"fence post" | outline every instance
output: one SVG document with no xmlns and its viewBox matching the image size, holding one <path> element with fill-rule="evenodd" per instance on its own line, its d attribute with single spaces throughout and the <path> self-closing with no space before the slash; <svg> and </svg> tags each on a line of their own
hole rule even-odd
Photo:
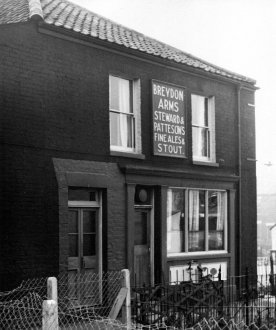
<svg viewBox="0 0 276 330">
<path fill-rule="evenodd" d="M 246 281 L 245 285 L 246 283 L 246 300 L 245 304 L 246 308 L 246 323 L 247 327 L 249 324 L 249 274 L 248 267 L 246 267 L 246 275 L 245 277 Z"/>
<path fill-rule="evenodd" d="M 220 264 L 218 276 L 219 293 L 218 313 L 218 317 L 221 319 L 223 316 L 223 308 L 224 292 L 224 283 L 222 279 L 221 272 L 221 266 Z"/>
<path fill-rule="evenodd" d="M 131 294 L 130 281 L 130 277 L 129 270 L 127 269 L 123 269 L 122 272 L 123 279 L 122 280 L 122 287 L 126 288 L 127 290 L 127 292 L 124 304 L 122 307 L 122 322 L 127 325 L 127 329 L 130 329 L 131 325 Z"/>
<path fill-rule="evenodd" d="M 56 300 L 54 301 L 58 302 L 57 283 L 57 279 L 54 277 L 49 277 L 47 280 L 47 299 L 50 300 Z"/>
<path fill-rule="evenodd" d="M 57 301 L 58 297 L 57 290 L 57 280 L 55 277 L 51 277 L 47 279 L 47 297 L 48 299 L 43 301 L 42 311 L 42 330 L 58 330 L 58 306 Z"/>
<path fill-rule="evenodd" d="M 273 257 L 271 253 L 270 258 L 270 276 L 271 290 L 271 294 L 275 296 L 276 296 L 275 278 L 274 275 L 274 268 Z"/>
<path fill-rule="evenodd" d="M 57 302 L 54 300 L 45 300 L 44 299 L 42 309 L 43 307 L 42 324 L 42 330 L 58 330 L 58 311 Z"/>
</svg>

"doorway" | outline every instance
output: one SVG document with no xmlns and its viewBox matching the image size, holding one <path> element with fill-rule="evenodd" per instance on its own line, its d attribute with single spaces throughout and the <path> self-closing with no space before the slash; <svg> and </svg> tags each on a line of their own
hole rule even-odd
<svg viewBox="0 0 276 330">
<path fill-rule="evenodd" d="M 68 273 L 69 295 L 72 304 L 76 306 L 92 305 L 100 303 L 102 299 L 101 288 L 102 262 L 102 223 L 101 206 L 100 199 L 96 201 L 69 201 L 68 218 Z"/>
<path fill-rule="evenodd" d="M 134 214 L 134 280 L 136 285 L 152 285 L 154 281 L 154 259 L 153 250 L 154 246 L 153 243 L 154 239 L 152 209 L 151 207 L 146 207 L 136 206 Z"/>
</svg>

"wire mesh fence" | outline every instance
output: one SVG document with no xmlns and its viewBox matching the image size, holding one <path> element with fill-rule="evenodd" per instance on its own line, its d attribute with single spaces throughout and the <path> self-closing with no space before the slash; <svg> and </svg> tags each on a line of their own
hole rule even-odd
<svg viewBox="0 0 276 330">
<path fill-rule="evenodd" d="M 190 328 L 187 328 L 187 330 L 240 330 L 262 330 L 275 329 L 275 327 L 272 327 L 268 325 L 263 324 L 262 326 L 258 325 L 254 322 L 247 324 L 243 321 L 239 322 L 235 322 L 233 319 L 227 320 L 223 318 L 217 319 L 212 317 L 208 319 L 204 318 L 199 322 Z"/>
<path fill-rule="evenodd" d="M 102 327 L 106 324 L 108 316 L 121 287 L 122 273 L 117 271 L 100 274 L 94 273 L 78 274 L 66 273 L 58 275 L 58 305 L 59 327 L 66 329 L 84 329 L 89 326 L 98 327 Z"/>
<path fill-rule="evenodd" d="M 45 330 L 106 329 L 124 329 L 128 330 L 141 329 L 217 329 L 276 329 L 276 302 L 272 284 L 275 280 L 268 276 L 251 276 L 247 275 L 230 278 L 226 281 L 214 281 L 205 278 L 203 283 L 176 283 L 164 284 L 150 288 L 145 286 L 138 288 L 132 288 L 132 323 L 123 324 L 120 313 L 116 320 L 110 316 L 111 311 L 122 287 L 122 271 L 101 274 L 89 273 L 84 274 L 70 273 L 59 274 L 57 278 L 58 295 L 57 304 L 49 298 L 49 291 L 47 294 L 47 278 L 32 279 L 22 282 L 20 286 L 9 292 L 0 292 L 0 329 L 41 329 Z M 46 300 L 48 308 L 44 309 Z"/>
<path fill-rule="evenodd" d="M 42 306 L 43 300 L 47 299 L 47 278 L 38 278 L 34 279 L 30 279 L 22 282 L 20 286 L 13 290 L 8 292 L 0 292 L 0 329 L 41 329 L 42 325 Z"/>
<path fill-rule="evenodd" d="M 83 274 L 62 273 L 57 277 L 58 283 L 58 321 L 59 329 L 90 329 L 94 328 L 105 329 L 110 322 L 107 317 L 120 290 L 122 276 L 120 271 L 115 271 L 102 274 L 95 273 Z M 47 278 L 36 278 L 21 282 L 21 285 L 12 291 L 0 293 L 0 329 L 47 329 L 56 329 L 56 322 L 43 324 L 43 302 L 49 298 L 47 294 Z M 118 328 L 118 322 L 113 321 L 112 325 L 113 329 Z M 45 312 L 52 313 L 52 309 Z"/>
</svg>

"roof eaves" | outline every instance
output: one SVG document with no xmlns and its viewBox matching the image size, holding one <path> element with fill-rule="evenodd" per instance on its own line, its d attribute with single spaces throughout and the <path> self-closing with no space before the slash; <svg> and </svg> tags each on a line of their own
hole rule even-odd
<svg viewBox="0 0 276 330">
<path fill-rule="evenodd" d="M 177 63 L 211 74 L 240 82 L 252 85 L 256 84 L 255 80 L 210 63 L 195 56 L 155 39 L 134 30 L 126 27 L 100 15 L 90 12 L 90 11 L 67 0 L 59 0 L 64 4 L 71 6 L 71 12 L 67 15 L 70 16 L 74 9 L 78 8 L 84 17 L 90 14 L 93 16 L 93 22 L 95 17 L 103 23 L 102 33 L 98 34 L 101 30 L 101 28 L 96 24 L 95 28 L 97 33 L 92 34 L 93 30 L 89 35 L 87 28 L 84 32 L 80 24 L 76 27 L 71 21 L 69 25 L 63 20 L 62 22 L 56 19 L 56 16 L 51 20 L 49 15 L 45 14 L 43 19 L 44 2 L 40 0 L 28 0 L 29 2 L 30 18 L 39 18 L 45 21 L 44 23 L 76 32 L 80 35 L 78 36 L 85 35 L 112 44 L 116 44 L 122 47 L 135 50 L 141 53 L 147 54 L 167 61 L 171 63 Z M 94 28 L 89 22 L 88 24 L 89 30 Z M 115 37 L 111 30 L 116 29 Z M 122 30 L 123 36 L 118 33 L 118 30 Z M 139 39 L 140 43 L 136 44 L 134 40 Z M 106 25 L 108 27 L 108 31 L 104 30 Z"/>
<path fill-rule="evenodd" d="M 158 56 L 137 50 L 130 47 L 126 47 L 113 42 L 113 43 L 107 40 L 101 40 L 100 38 L 94 37 L 90 35 L 85 35 L 76 31 L 72 29 L 68 29 L 62 26 L 57 26 L 54 24 L 49 24 L 44 21 L 39 23 L 39 31 L 53 36 L 83 44 L 93 47 L 104 49 L 108 49 L 111 51 L 118 52 L 121 54 L 152 63 L 160 65 L 167 68 L 169 67 L 175 70 L 180 71 L 184 71 L 194 75 L 199 76 L 205 75 L 212 79 L 218 79 L 225 82 L 229 82 L 241 85 L 250 89 L 259 89 L 247 81 L 243 81 L 230 77 L 219 74 L 214 71 L 202 70 L 202 68 L 198 68 L 193 66 L 187 65 L 181 62 L 177 62 L 171 59 Z"/>
<path fill-rule="evenodd" d="M 179 55 L 187 58 L 188 60 L 184 62 L 182 60 L 180 61 L 175 60 L 177 59 L 171 58 L 172 59 L 168 58 L 167 59 L 174 62 L 183 62 L 181 63 L 197 68 L 198 66 L 201 70 L 222 76 L 224 76 L 227 78 L 231 78 L 235 80 L 246 82 L 252 84 L 256 85 L 256 80 L 247 76 L 237 73 L 219 66 L 209 62 L 201 58 L 189 53 L 183 51 L 177 48 L 156 39 L 151 37 L 149 37 L 140 33 L 135 31 L 137 33 L 143 36 L 143 37 L 166 47 L 174 52 Z"/>
</svg>

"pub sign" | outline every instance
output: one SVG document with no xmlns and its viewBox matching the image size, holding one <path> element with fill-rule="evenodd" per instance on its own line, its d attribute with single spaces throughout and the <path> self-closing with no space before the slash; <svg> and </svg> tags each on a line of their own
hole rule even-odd
<svg viewBox="0 0 276 330">
<path fill-rule="evenodd" d="M 184 94 L 184 88 L 173 84 L 152 80 L 152 96 L 153 118 L 153 143 L 154 155 L 184 158 L 186 157 L 185 136 L 185 129 Z"/>
</svg>

